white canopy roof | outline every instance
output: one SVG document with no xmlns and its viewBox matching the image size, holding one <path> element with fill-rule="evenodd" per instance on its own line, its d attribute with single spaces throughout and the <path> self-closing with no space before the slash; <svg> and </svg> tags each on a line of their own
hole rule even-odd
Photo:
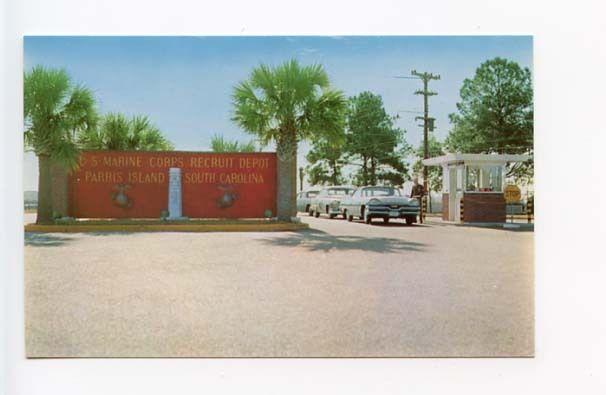
<svg viewBox="0 0 606 395">
<path fill-rule="evenodd" d="M 530 159 L 531 155 L 521 154 L 472 154 L 450 153 L 446 155 L 425 159 L 421 162 L 427 166 L 437 166 L 456 163 L 475 164 L 483 163 L 486 164 L 504 164 L 508 162 L 522 162 Z"/>
</svg>

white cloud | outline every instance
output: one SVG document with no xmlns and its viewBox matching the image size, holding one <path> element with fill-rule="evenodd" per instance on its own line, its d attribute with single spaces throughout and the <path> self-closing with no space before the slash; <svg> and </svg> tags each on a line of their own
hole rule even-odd
<svg viewBox="0 0 606 395">
<path fill-rule="evenodd" d="M 315 48 L 304 48 L 300 50 L 301 55 L 314 54 L 319 52 L 319 49 Z"/>
</svg>

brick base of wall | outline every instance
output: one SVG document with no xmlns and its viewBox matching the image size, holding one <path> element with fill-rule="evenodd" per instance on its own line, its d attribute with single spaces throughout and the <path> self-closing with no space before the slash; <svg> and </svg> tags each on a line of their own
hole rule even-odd
<svg viewBox="0 0 606 395">
<path fill-rule="evenodd" d="M 464 211 L 463 222 L 506 222 L 506 209 L 504 195 L 501 193 L 468 193 L 467 191 L 464 195 Z"/>
<path fill-rule="evenodd" d="M 449 194 L 447 193 L 443 193 L 442 196 L 442 220 L 444 221 L 448 221 L 449 219 Z"/>
</svg>

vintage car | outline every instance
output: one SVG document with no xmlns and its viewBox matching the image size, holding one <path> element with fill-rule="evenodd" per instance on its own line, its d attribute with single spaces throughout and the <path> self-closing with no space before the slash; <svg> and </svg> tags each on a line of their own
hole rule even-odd
<svg viewBox="0 0 606 395">
<path fill-rule="evenodd" d="M 340 205 L 344 216 L 351 222 L 355 216 L 361 218 L 369 225 L 373 218 L 382 218 L 386 224 L 391 219 L 401 218 L 405 219 L 407 226 L 415 223 L 420 212 L 419 200 L 403 196 L 399 189 L 389 186 L 369 186 L 356 189 L 354 193 L 342 201 Z"/>
<path fill-rule="evenodd" d="M 341 200 L 350 195 L 355 189 L 355 188 L 347 186 L 330 186 L 322 188 L 316 197 L 312 198 L 309 214 L 318 217 L 323 213 L 329 216 L 329 218 L 334 218 L 338 215 L 342 214 L 340 207 Z"/>
<path fill-rule="evenodd" d="M 308 213 L 311 204 L 311 200 L 319 193 L 320 189 L 316 188 L 317 189 L 310 189 L 306 191 L 299 192 L 297 195 L 297 199 L 296 203 L 298 212 L 304 212 Z"/>
</svg>

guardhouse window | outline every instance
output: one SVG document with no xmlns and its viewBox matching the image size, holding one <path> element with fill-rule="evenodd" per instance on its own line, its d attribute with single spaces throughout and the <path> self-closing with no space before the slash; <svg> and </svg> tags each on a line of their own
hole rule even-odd
<svg viewBox="0 0 606 395">
<path fill-rule="evenodd" d="M 502 192 L 502 166 L 490 166 L 468 165 L 466 168 L 465 184 L 466 186 L 465 190 L 469 192 Z"/>
</svg>

